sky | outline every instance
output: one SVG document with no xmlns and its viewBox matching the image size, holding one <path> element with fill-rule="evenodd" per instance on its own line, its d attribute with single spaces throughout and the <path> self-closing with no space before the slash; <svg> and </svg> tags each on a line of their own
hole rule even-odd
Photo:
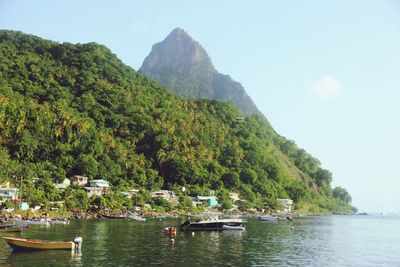
<svg viewBox="0 0 400 267">
<path fill-rule="evenodd" d="M 16 30 L 60 42 L 80 43 L 95 42 L 106 45 L 127 65 L 139 70 L 144 59 L 149 53 L 153 44 L 161 41 L 176 27 L 181 27 L 205 48 L 219 72 L 227 74 L 242 84 L 259 109 L 267 118 L 278 133 L 294 141 L 299 146 L 320 160 L 322 167 L 333 172 L 333 186 L 343 186 L 352 195 L 353 203 L 360 211 L 379 212 L 400 212 L 400 1 L 392 0 L 339 0 L 245 1 L 221 0 L 187 1 L 181 0 L 117 1 L 0 0 L 0 29 Z"/>
</svg>

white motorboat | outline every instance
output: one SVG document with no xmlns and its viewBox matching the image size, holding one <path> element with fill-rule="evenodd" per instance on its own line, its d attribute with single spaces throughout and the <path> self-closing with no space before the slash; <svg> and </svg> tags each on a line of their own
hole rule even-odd
<svg viewBox="0 0 400 267">
<path fill-rule="evenodd" d="M 71 222 L 68 220 L 51 220 L 50 223 L 53 224 L 60 224 L 67 225 Z"/>
<path fill-rule="evenodd" d="M 129 219 L 140 221 L 146 221 L 146 218 L 143 217 L 138 215 L 135 213 L 131 213 L 126 217 Z"/>
</svg>

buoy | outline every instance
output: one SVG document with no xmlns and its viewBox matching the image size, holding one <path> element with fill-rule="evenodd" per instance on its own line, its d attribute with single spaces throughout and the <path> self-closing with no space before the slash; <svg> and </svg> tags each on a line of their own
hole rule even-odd
<svg viewBox="0 0 400 267">
<path fill-rule="evenodd" d="M 75 245 L 75 250 L 80 251 L 81 251 L 82 245 L 83 240 L 82 237 L 75 237 L 73 240 L 73 241 Z"/>
<path fill-rule="evenodd" d="M 294 230 L 294 227 L 291 227 L 291 230 Z"/>
<path fill-rule="evenodd" d="M 171 241 L 172 245 L 173 244 L 175 243 L 175 239 L 172 238 Z"/>
<path fill-rule="evenodd" d="M 167 227 L 162 230 L 162 231 L 166 233 L 172 234 L 176 234 L 176 228 L 174 227 Z"/>
<path fill-rule="evenodd" d="M 194 234 L 196 233 L 192 232 L 192 236 L 196 235 Z"/>
</svg>

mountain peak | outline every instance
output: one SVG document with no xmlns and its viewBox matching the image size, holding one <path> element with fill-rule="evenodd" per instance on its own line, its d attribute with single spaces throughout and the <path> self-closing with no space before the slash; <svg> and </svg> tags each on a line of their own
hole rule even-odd
<svg viewBox="0 0 400 267">
<path fill-rule="evenodd" d="M 175 28 L 163 41 L 153 45 L 151 53 L 146 57 L 140 70 L 151 78 L 155 80 L 165 87 L 186 98 L 206 98 L 232 102 L 238 106 L 245 114 L 261 114 L 240 83 L 234 81 L 227 75 L 223 75 L 217 72 L 212 63 L 211 59 L 204 48 L 196 41 L 184 30 L 180 28 Z"/>
<path fill-rule="evenodd" d="M 186 31 L 181 28 L 175 28 L 164 40 L 163 42 L 184 42 L 188 44 L 196 43 L 196 42 Z"/>
<path fill-rule="evenodd" d="M 191 37 L 187 32 L 180 28 L 175 28 L 163 41 L 153 45 L 151 53 L 146 58 L 140 70 L 146 73 L 151 73 L 157 70 L 172 70 L 177 71 L 178 74 L 183 75 L 190 75 L 200 70 L 215 70 L 208 55 L 202 46 Z"/>
<path fill-rule="evenodd" d="M 169 35 L 170 36 L 184 36 L 186 35 L 190 37 L 190 35 L 183 29 L 178 27 L 174 29 Z"/>
</svg>

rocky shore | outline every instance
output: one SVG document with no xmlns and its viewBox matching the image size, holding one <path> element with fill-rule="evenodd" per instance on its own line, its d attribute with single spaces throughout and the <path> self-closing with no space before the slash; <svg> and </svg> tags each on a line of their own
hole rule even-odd
<svg viewBox="0 0 400 267">
<path fill-rule="evenodd" d="M 29 220 L 36 219 L 65 220 L 69 220 L 74 219 L 78 220 L 87 219 L 94 219 L 116 217 L 127 217 L 129 213 L 127 212 L 99 211 L 84 212 L 79 210 L 65 211 L 27 211 L 20 211 L 20 210 L 9 212 L 0 209 L 0 222 L 6 222 L 15 219 Z M 168 217 L 179 217 L 183 216 L 190 217 L 205 217 L 211 215 L 229 217 L 235 218 L 236 217 L 250 217 L 264 215 L 268 214 L 272 215 L 276 215 L 276 213 L 263 213 L 253 210 L 244 212 L 240 211 L 228 212 L 215 211 L 193 212 L 172 211 L 163 213 L 151 211 L 143 211 L 137 212 L 138 216 L 149 218 Z M 291 216 L 297 216 L 297 214 L 291 214 Z"/>
</svg>

